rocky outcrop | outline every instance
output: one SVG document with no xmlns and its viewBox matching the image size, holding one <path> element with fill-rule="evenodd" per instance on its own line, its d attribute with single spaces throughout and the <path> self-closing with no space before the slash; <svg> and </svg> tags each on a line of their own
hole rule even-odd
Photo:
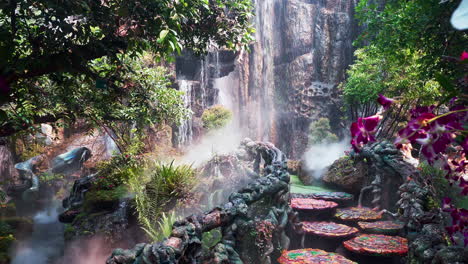
<svg viewBox="0 0 468 264">
<path fill-rule="evenodd" d="M 6 144 L 6 142 L 1 139 L 0 140 L 0 181 L 4 184 L 2 184 L 1 188 L 3 192 L 6 192 L 10 183 L 19 183 L 19 173 L 14 167 L 15 162 L 12 153 Z"/>
<path fill-rule="evenodd" d="M 364 186 L 367 173 L 367 169 L 364 163 L 356 163 L 348 157 L 344 157 L 337 160 L 331 164 L 322 179 L 324 182 L 331 185 L 355 194 L 359 193 Z"/>
<path fill-rule="evenodd" d="M 355 36 L 354 1 L 350 0 L 318 1 L 275 0 L 273 1 L 256 1 L 256 43 L 251 46 L 252 53 L 244 53 L 238 64 L 240 84 L 238 100 L 242 123 L 250 129 L 250 133 L 261 138 L 268 138 L 292 157 L 300 157 L 307 146 L 307 130 L 310 123 L 321 117 L 330 118 L 334 131 L 339 128 L 339 121 L 337 104 L 338 84 L 344 80 L 346 67 L 352 62 L 352 42 Z"/>
<path fill-rule="evenodd" d="M 155 263 L 271 263 L 271 259 L 277 259 L 282 249 L 289 248 L 290 240 L 285 231 L 289 216 L 293 213 L 289 205 L 289 176 L 287 172 L 286 159 L 282 152 L 268 142 L 256 142 L 249 140 L 244 140 L 240 155 L 250 159 L 256 164 L 255 159 L 260 156 L 265 160 L 265 166 L 262 172 L 263 175 L 240 190 L 231 194 L 228 202 L 206 213 L 193 215 L 174 223 L 170 237 L 162 241 L 151 244 L 138 244 L 133 249 L 127 250 L 117 249 L 107 261 L 108 264 Z M 203 233 L 207 233 L 215 229 L 221 229 L 222 239 L 205 253 L 203 249 Z"/>
</svg>

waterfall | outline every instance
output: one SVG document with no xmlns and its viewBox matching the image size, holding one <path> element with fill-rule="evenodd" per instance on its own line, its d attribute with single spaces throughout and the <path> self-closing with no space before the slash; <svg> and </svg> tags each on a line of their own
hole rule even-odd
<svg viewBox="0 0 468 264">
<path fill-rule="evenodd" d="M 178 147 L 184 146 L 190 144 L 193 138 L 193 126 L 191 116 L 187 120 L 183 120 L 180 126 L 178 126 L 178 130 L 177 143 Z M 184 93 L 183 95 L 184 107 L 191 109 L 192 107 L 192 85 L 191 81 L 185 80 L 177 80 L 179 86 L 179 90 Z"/>
<path fill-rule="evenodd" d="M 17 244 L 11 264 L 49 264 L 61 256 L 64 246 L 64 225 L 58 221 L 58 216 L 62 208 L 61 206 L 61 202 L 57 200 L 52 200 L 50 204 L 45 208 L 36 213 L 33 218 L 33 232 L 30 238 L 24 241 L 21 241 Z"/>
<path fill-rule="evenodd" d="M 120 152 L 115 142 L 112 138 L 112 137 L 105 133 L 103 137 L 104 137 L 105 152 L 105 159 L 108 159 L 116 155 L 116 154 L 120 154 Z"/>
</svg>

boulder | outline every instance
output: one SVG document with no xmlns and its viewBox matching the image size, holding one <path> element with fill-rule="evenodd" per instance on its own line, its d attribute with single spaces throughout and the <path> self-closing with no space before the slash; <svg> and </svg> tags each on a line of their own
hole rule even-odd
<svg viewBox="0 0 468 264">
<path fill-rule="evenodd" d="M 326 183 L 334 186 L 344 190 L 351 193 L 355 194 L 359 193 L 362 187 L 364 187 L 367 171 L 366 165 L 362 162 L 355 163 L 353 160 L 348 157 L 342 157 L 334 162 L 329 167 L 322 179 Z"/>
<path fill-rule="evenodd" d="M 450 246 L 438 251 L 431 263 L 434 264 L 451 264 L 464 263 L 468 263 L 468 248 L 458 247 L 454 246 Z"/>
</svg>

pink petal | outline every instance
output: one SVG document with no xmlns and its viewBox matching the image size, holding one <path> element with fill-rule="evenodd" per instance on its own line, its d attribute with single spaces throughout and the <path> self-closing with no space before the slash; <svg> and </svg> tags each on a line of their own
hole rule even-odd
<svg viewBox="0 0 468 264">
<path fill-rule="evenodd" d="M 363 118 L 363 122 L 364 128 L 365 130 L 370 132 L 374 131 L 377 126 L 382 118 L 383 117 L 379 115 L 375 115 L 369 117 Z"/>
<path fill-rule="evenodd" d="M 460 60 L 463 61 L 467 59 L 468 59 L 468 52 L 464 51 L 463 51 L 460 57 Z"/>
<path fill-rule="evenodd" d="M 383 109 L 388 109 L 394 102 L 396 100 L 389 98 L 388 98 L 384 96 L 381 94 L 379 94 L 377 99 L 378 103 L 382 105 L 385 108 Z"/>
</svg>

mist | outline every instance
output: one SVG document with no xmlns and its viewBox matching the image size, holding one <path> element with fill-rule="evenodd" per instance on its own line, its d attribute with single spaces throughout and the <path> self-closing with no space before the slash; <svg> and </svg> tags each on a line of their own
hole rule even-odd
<svg viewBox="0 0 468 264">
<path fill-rule="evenodd" d="M 105 263 L 107 259 L 111 254 L 112 250 L 103 238 L 99 236 L 95 236 L 87 239 L 79 239 L 74 241 L 69 244 L 64 253 L 64 257 L 63 257 L 54 264 L 101 264 Z"/>
<path fill-rule="evenodd" d="M 323 143 L 319 144 L 311 145 L 304 154 L 303 159 L 305 162 L 306 170 L 316 179 L 320 179 L 325 172 L 327 167 L 339 158 L 345 156 L 344 152 L 350 149 L 349 141 L 348 137 L 338 142 L 332 143 Z"/>
<path fill-rule="evenodd" d="M 236 123 L 232 121 L 222 129 L 216 130 L 210 132 L 203 137 L 200 142 L 190 146 L 185 154 L 178 162 L 189 164 L 193 164 L 194 167 L 197 167 L 207 161 L 211 159 L 214 155 L 218 154 L 222 154 L 229 153 L 235 151 L 238 147 L 242 139 L 243 138 L 239 128 L 234 124 Z"/>
</svg>

